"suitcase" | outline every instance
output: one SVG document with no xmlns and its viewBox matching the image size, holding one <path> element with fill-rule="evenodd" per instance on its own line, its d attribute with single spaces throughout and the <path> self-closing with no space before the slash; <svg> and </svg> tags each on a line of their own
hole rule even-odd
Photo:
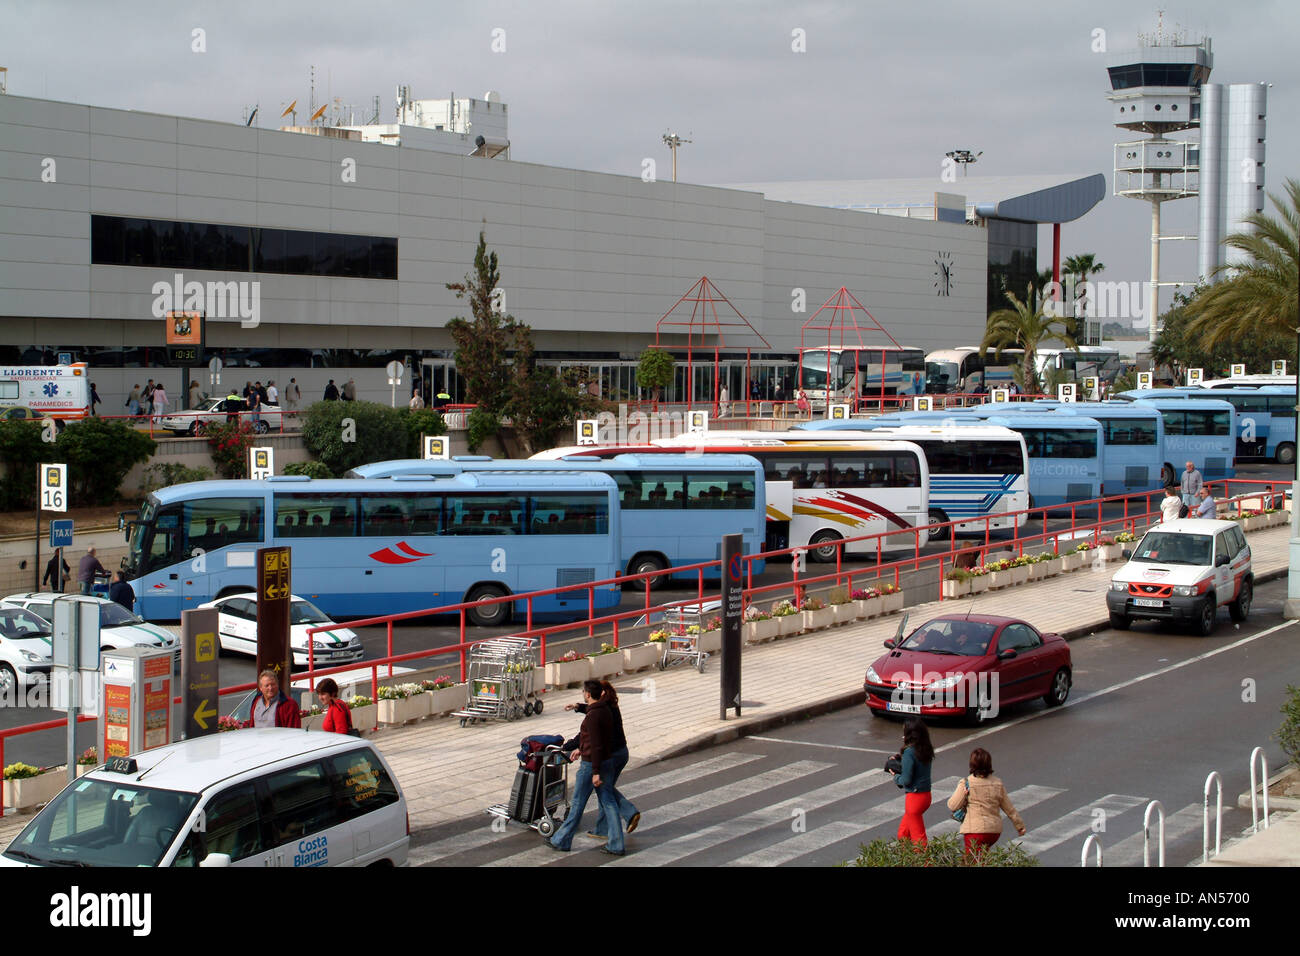
<svg viewBox="0 0 1300 956">
<path fill-rule="evenodd" d="M 512 819 L 525 823 L 531 823 L 540 815 L 537 797 L 537 791 L 540 774 L 520 766 L 517 770 L 512 786 L 508 808 Z"/>
</svg>

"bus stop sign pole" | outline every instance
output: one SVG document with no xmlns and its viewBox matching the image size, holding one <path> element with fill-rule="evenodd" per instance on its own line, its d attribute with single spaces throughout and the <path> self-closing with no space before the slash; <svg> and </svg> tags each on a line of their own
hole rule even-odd
<svg viewBox="0 0 1300 956">
<path fill-rule="evenodd" d="M 724 569 L 722 587 L 722 664 L 720 710 L 720 719 L 726 720 L 728 708 L 734 707 L 737 718 L 741 715 L 741 630 L 743 610 L 742 534 L 729 534 L 722 537 L 722 565 Z"/>
<path fill-rule="evenodd" d="M 257 669 L 259 676 L 266 668 L 278 673 L 282 692 L 289 697 L 289 680 L 291 673 L 289 632 L 289 614 L 291 587 L 291 552 L 289 547 L 260 548 L 257 552 Z"/>
</svg>

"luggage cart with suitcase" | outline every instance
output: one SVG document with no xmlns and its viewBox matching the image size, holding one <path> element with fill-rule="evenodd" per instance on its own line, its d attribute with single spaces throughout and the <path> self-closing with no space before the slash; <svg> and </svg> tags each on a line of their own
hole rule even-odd
<svg viewBox="0 0 1300 956">
<path fill-rule="evenodd" d="M 497 817 L 527 825 L 546 838 L 553 834 L 567 813 L 568 789 L 567 781 L 569 757 L 559 746 L 548 745 L 520 760 L 508 802 L 487 807 L 486 812 Z"/>
</svg>

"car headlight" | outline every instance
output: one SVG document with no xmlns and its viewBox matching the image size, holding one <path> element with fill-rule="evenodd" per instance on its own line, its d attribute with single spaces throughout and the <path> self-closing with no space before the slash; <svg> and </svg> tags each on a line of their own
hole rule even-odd
<svg viewBox="0 0 1300 956">
<path fill-rule="evenodd" d="M 328 648 L 330 646 L 327 642 L 321 641 L 316 641 L 314 640 L 310 642 L 312 648 L 317 650 L 324 649 Z"/>
<path fill-rule="evenodd" d="M 29 662 L 40 662 L 48 659 L 43 656 L 27 650 L 22 650 L 21 654 L 24 659 Z"/>
<path fill-rule="evenodd" d="M 927 690 L 943 690 L 950 689 L 957 686 L 965 680 L 965 674 L 953 674 L 927 685 Z"/>
<path fill-rule="evenodd" d="M 1173 591 L 1174 595 L 1186 597 L 1195 595 L 1197 593 L 1197 589 L 1195 585 L 1191 585 L 1189 586 L 1174 586 Z"/>
<path fill-rule="evenodd" d="M 881 683 L 880 677 L 874 669 L 874 666 L 869 665 L 866 672 L 866 677 L 869 682 L 876 683 Z"/>
<path fill-rule="evenodd" d="M 1111 590 L 1119 592 L 1128 590 L 1128 583 L 1120 581 L 1111 581 Z"/>
</svg>

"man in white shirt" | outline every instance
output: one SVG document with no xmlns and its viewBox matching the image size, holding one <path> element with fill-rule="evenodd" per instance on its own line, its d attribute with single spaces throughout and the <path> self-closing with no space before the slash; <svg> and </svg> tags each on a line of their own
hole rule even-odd
<svg viewBox="0 0 1300 956">
<path fill-rule="evenodd" d="M 280 404 L 279 397 L 279 392 L 275 385 L 274 380 L 269 380 L 267 388 L 267 403 L 278 406 Z"/>
</svg>

